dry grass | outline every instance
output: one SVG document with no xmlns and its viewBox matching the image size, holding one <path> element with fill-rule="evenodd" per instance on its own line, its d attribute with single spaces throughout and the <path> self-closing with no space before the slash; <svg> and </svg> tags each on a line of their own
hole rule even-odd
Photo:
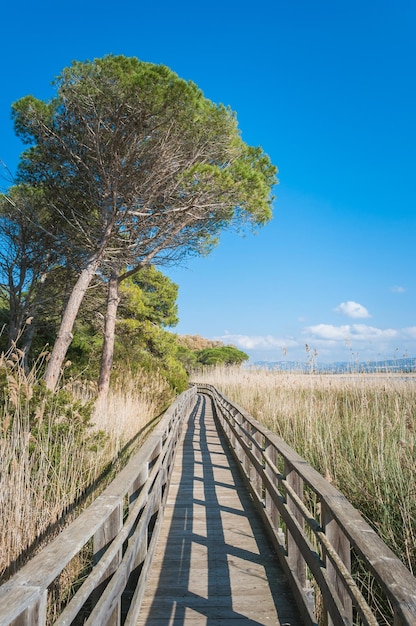
<svg viewBox="0 0 416 626">
<path fill-rule="evenodd" d="M 116 385 L 110 395 L 106 406 L 94 411 L 90 424 L 82 413 L 95 393 L 91 385 L 67 384 L 65 395 L 56 394 L 51 397 L 40 384 L 35 370 L 25 375 L 12 355 L 3 355 L 0 359 L 0 574 L 4 579 L 14 572 L 66 523 L 76 514 L 75 504 L 81 502 L 84 507 L 87 501 L 84 497 L 94 483 L 105 486 L 102 476 L 111 475 L 106 469 L 116 460 L 125 459 L 145 436 L 151 423 L 171 399 L 165 382 L 156 376 L 149 377 L 144 374 L 134 380 L 126 380 Z"/>
<path fill-rule="evenodd" d="M 104 405 L 97 405 L 94 410 L 93 419 L 95 428 L 104 431 L 109 437 L 107 449 L 107 456 L 113 458 L 118 455 L 125 444 L 137 437 L 140 433 L 144 434 L 151 425 L 154 418 L 173 401 L 174 395 L 165 380 L 156 374 L 150 375 L 143 371 L 134 378 L 127 378 L 115 382 Z"/>
<path fill-rule="evenodd" d="M 232 400 L 243 407 L 259 421 L 278 434 L 329 480 L 334 483 L 373 526 L 412 572 L 416 571 L 416 376 L 391 374 L 369 374 L 327 375 L 274 372 L 260 369 L 218 368 L 193 375 L 195 380 L 213 384 Z"/>
</svg>

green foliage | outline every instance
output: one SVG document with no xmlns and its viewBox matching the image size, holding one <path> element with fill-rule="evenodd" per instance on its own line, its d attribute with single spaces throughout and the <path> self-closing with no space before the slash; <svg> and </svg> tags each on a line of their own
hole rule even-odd
<svg viewBox="0 0 416 626">
<path fill-rule="evenodd" d="M 125 253 L 128 247 L 135 258 L 145 258 L 142 242 L 151 239 L 156 247 L 200 253 L 210 251 L 221 230 L 230 224 L 262 225 L 271 218 L 272 188 L 276 183 L 276 168 L 261 148 L 248 146 L 242 139 L 234 112 L 224 105 L 211 102 L 193 82 L 184 80 L 167 67 L 121 56 L 109 55 L 92 61 L 74 62 L 55 80 L 56 96 L 49 104 L 28 95 L 13 104 L 12 111 L 16 132 L 31 148 L 21 157 L 20 179 L 42 187 L 68 222 L 58 220 L 61 229 L 69 234 L 72 241 L 91 249 L 94 239 L 99 243 L 110 222 L 109 213 L 113 215 L 113 233 L 118 246 L 124 238 Z M 138 231 L 140 245 L 136 248 Z"/>
<path fill-rule="evenodd" d="M 120 286 L 121 301 L 118 310 L 118 315 L 125 320 L 130 318 L 142 321 L 147 320 L 160 326 L 175 326 L 178 322 L 176 301 L 179 287 L 160 271 L 153 266 L 146 266 L 133 276 L 123 281 Z"/>
<path fill-rule="evenodd" d="M 187 373 L 190 373 L 197 365 L 197 356 L 196 352 L 187 347 L 182 345 L 178 345 L 176 355 L 177 358 L 183 366 Z"/>
<path fill-rule="evenodd" d="M 88 378 L 92 380 L 96 380 L 99 371 L 101 350 L 102 350 L 102 335 L 99 329 L 92 323 L 86 323 L 78 320 L 75 326 L 74 337 L 67 354 L 69 366 L 68 372 L 72 377 L 81 375 L 84 378 Z"/>
<path fill-rule="evenodd" d="M 84 403 L 74 398 L 68 390 L 61 389 L 53 393 L 47 390 L 42 381 L 29 379 L 17 363 L 18 357 L 13 353 L 9 353 L 9 358 L 2 356 L 0 362 L 0 438 L 11 437 L 22 429 L 28 433 L 27 446 L 21 453 L 29 455 L 31 471 L 36 472 L 39 465 L 44 463 L 45 450 L 47 449 L 49 472 L 52 485 L 59 471 L 62 451 L 67 452 L 68 445 L 75 446 L 77 450 L 84 450 L 86 454 L 83 458 L 88 459 L 89 455 L 103 447 L 106 437 L 102 432 L 92 431 L 92 402 Z"/>
<path fill-rule="evenodd" d="M 172 389 L 182 392 L 187 386 L 188 382 L 186 372 L 181 362 L 176 358 L 177 344 L 175 336 L 171 333 L 163 330 L 162 326 L 174 326 L 177 322 L 177 306 L 176 302 L 178 287 L 167 277 L 161 272 L 152 266 L 146 266 L 136 274 L 122 282 L 120 286 L 121 301 L 118 309 L 119 317 L 117 328 L 114 367 L 118 372 L 128 363 L 129 368 L 141 367 L 148 371 L 158 371 L 168 382 Z"/>
<path fill-rule="evenodd" d="M 128 368 L 132 372 L 137 368 L 141 368 L 149 372 L 159 372 L 169 383 L 175 391 L 180 392 L 187 388 L 188 380 L 186 371 L 182 364 L 177 358 L 177 343 L 175 335 L 155 325 L 148 320 L 140 321 L 130 319 L 119 322 L 115 351 L 114 369 L 118 372 L 122 369 Z"/>
<path fill-rule="evenodd" d="M 197 358 L 197 362 L 203 365 L 209 366 L 221 364 L 232 365 L 240 365 L 245 361 L 249 359 L 248 355 L 242 351 L 239 350 L 233 346 L 222 346 L 220 347 L 206 348 L 197 352 L 196 356 Z"/>
</svg>

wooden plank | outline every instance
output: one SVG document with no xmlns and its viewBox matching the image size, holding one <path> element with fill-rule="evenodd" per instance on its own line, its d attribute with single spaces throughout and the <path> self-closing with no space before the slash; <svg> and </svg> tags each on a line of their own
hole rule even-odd
<svg viewBox="0 0 416 626">
<path fill-rule="evenodd" d="M 276 625 L 289 623 L 293 626 L 302 625 L 290 589 L 249 494 L 241 478 L 233 458 L 218 431 L 213 419 L 211 401 L 204 397 L 198 411 L 189 423 L 176 459 L 165 510 L 165 515 L 148 583 L 136 626 L 154 626 L 170 624 L 192 625 L 205 624 L 271 624 Z"/>
</svg>

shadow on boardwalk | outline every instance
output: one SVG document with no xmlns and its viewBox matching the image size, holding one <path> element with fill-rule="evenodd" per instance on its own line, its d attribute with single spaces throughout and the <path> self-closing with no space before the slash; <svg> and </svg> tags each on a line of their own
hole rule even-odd
<svg viewBox="0 0 416 626">
<path fill-rule="evenodd" d="M 247 626 L 288 624 L 297 626 L 301 624 L 289 587 L 282 573 L 276 556 L 265 534 L 262 524 L 236 466 L 233 458 L 222 438 L 213 419 L 211 401 L 205 396 L 199 396 L 197 405 L 188 423 L 182 446 L 178 453 L 169 492 L 165 517 L 141 612 L 137 624 L 141 626 L 184 625 L 236 625 Z"/>
</svg>

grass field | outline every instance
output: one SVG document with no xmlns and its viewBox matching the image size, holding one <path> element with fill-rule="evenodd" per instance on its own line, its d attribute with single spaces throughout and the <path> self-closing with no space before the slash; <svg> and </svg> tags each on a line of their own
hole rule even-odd
<svg viewBox="0 0 416 626">
<path fill-rule="evenodd" d="M 416 574 L 416 375 L 384 374 L 304 374 L 252 369 L 223 367 L 196 373 L 194 380 L 213 384 L 230 399 L 241 406 L 260 422 L 279 435 L 313 466 L 340 490 L 361 513 L 412 572 Z"/>
</svg>

